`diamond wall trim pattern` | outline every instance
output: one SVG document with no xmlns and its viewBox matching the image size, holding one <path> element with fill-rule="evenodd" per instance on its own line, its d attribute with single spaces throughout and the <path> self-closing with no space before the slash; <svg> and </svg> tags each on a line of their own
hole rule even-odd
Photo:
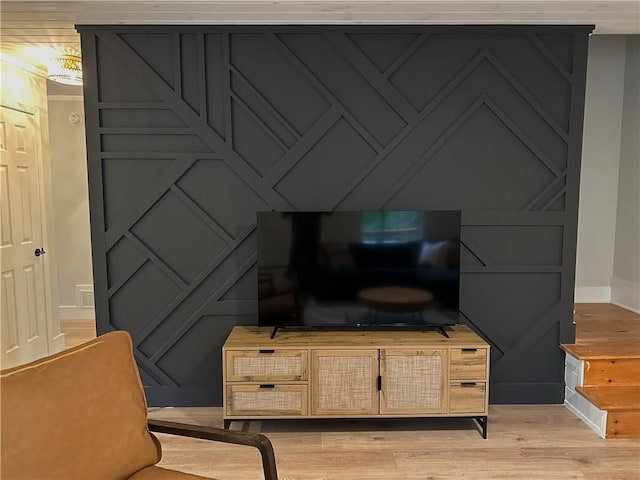
<svg viewBox="0 0 640 480">
<path fill-rule="evenodd" d="M 133 336 L 136 357 L 150 405 L 221 405 L 221 346 L 233 325 L 255 325 L 257 310 L 255 211 L 268 210 L 462 209 L 461 311 L 465 322 L 492 345 L 491 403 L 560 403 L 563 398 L 563 356 L 557 344 L 571 341 L 578 198 L 588 26 L 421 27 L 349 26 L 80 26 L 84 62 L 88 165 L 96 308 L 98 333 L 126 328 Z"/>
</svg>

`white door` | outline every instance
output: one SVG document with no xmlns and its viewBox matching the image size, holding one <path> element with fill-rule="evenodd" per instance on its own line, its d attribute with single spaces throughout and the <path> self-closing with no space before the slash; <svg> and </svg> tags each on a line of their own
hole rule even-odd
<svg viewBox="0 0 640 480">
<path fill-rule="evenodd" d="M 0 297 L 2 369 L 33 360 L 48 354 L 47 314 L 45 294 L 45 275 L 42 255 L 36 255 L 36 250 L 43 247 L 43 218 L 40 206 L 40 183 L 38 149 L 39 132 L 38 120 L 34 114 L 0 106 L 0 268 L 1 272 Z"/>
</svg>

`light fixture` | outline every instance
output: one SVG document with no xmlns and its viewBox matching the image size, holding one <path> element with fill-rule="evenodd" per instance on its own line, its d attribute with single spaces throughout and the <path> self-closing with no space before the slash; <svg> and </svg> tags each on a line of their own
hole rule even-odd
<svg viewBox="0 0 640 480">
<path fill-rule="evenodd" d="M 51 59 L 48 69 L 48 79 L 60 83 L 70 85 L 82 85 L 82 67 L 80 55 L 65 53 L 56 56 Z"/>
</svg>

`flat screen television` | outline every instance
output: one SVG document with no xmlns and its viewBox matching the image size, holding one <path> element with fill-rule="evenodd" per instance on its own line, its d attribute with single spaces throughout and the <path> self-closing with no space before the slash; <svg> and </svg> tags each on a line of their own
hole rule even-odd
<svg viewBox="0 0 640 480">
<path fill-rule="evenodd" d="M 351 211 L 329 212 L 272 212 L 257 212 L 258 268 L 258 326 L 309 328 L 327 327 L 336 328 L 417 328 L 455 324 L 459 322 L 460 232 L 460 211 Z"/>
</svg>

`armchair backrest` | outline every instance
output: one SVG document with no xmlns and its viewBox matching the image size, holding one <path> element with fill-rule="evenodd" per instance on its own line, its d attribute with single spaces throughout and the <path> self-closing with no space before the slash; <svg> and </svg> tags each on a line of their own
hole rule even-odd
<svg viewBox="0 0 640 480">
<path fill-rule="evenodd" d="M 21 479 L 76 480 L 124 480 L 140 469 L 157 463 L 161 456 L 159 444 L 147 428 L 147 408 L 138 370 L 132 352 L 132 342 L 128 333 L 120 331 L 105 334 L 90 342 L 28 364 L 0 372 L 1 438 L 2 478 L 6 480 Z"/>
</svg>

